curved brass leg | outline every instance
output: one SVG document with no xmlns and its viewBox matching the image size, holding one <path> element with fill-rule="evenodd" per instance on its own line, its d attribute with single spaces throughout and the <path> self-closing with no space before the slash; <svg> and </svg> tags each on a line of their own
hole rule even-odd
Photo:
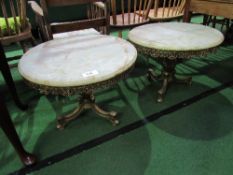
<svg viewBox="0 0 233 175">
<path fill-rule="evenodd" d="M 163 70 L 160 75 L 156 75 L 153 69 L 148 69 L 147 76 L 147 78 L 151 81 L 158 80 L 162 80 L 163 82 L 162 87 L 159 89 L 158 94 L 157 102 L 162 102 L 165 94 L 167 90 L 169 84 L 173 83 L 185 83 L 189 85 L 191 85 L 192 77 L 182 78 L 177 78 L 175 75 L 175 69 L 176 65 L 182 61 L 182 59 L 174 59 L 162 58 L 161 57 L 160 62 L 163 67 Z"/>
<path fill-rule="evenodd" d="M 80 114 L 83 110 L 87 109 L 91 109 L 99 115 L 103 117 L 104 118 L 108 119 L 113 125 L 117 125 L 119 122 L 116 118 L 117 113 L 113 111 L 107 112 L 102 109 L 95 103 L 95 99 L 94 95 L 90 92 L 86 92 L 86 93 L 81 94 L 81 99 L 80 97 L 79 102 L 80 104 L 78 108 L 77 108 L 71 113 L 63 117 L 61 117 L 57 119 L 58 121 L 57 128 L 60 129 L 64 129 L 65 125 L 72 120 L 76 119 Z"/>
<path fill-rule="evenodd" d="M 71 113 L 63 117 L 59 117 L 57 120 L 58 124 L 57 122 L 57 128 L 60 129 L 64 129 L 65 125 L 70 121 L 76 119 L 85 108 L 85 104 L 79 104 L 81 105 L 77 108 Z"/>
<path fill-rule="evenodd" d="M 154 81 L 163 79 L 162 78 L 162 73 L 161 75 L 157 75 L 152 68 L 149 68 L 147 72 L 147 77 L 149 81 Z"/>
<path fill-rule="evenodd" d="M 103 110 L 104 109 L 101 109 L 98 105 L 94 104 L 92 104 L 92 109 L 100 116 L 110 121 L 114 126 L 118 124 L 119 124 L 119 120 L 116 119 L 117 112 L 113 111 L 108 112 Z"/>
<path fill-rule="evenodd" d="M 162 102 L 163 100 L 163 98 L 167 90 L 168 82 L 168 77 L 166 77 L 163 81 L 162 87 L 161 88 L 158 92 L 158 95 L 157 102 Z"/>
</svg>

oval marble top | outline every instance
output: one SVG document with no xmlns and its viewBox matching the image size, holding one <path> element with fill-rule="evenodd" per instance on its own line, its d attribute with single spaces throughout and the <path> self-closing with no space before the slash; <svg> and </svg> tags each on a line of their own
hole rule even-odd
<svg viewBox="0 0 233 175">
<path fill-rule="evenodd" d="M 27 80 L 37 84 L 58 87 L 68 87 L 81 86 L 96 83 L 102 81 L 108 80 L 122 73 L 130 68 L 135 63 L 137 55 L 137 52 L 134 46 L 128 42 L 122 39 L 111 36 L 96 34 L 90 34 L 88 35 L 80 35 L 52 40 L 41 44 L 31 49 L 23 55 L 19 62 L 18 67 L 20 74 Z"/>
<path fill-rule="evenodd" d="M 149 24 L 141 26 L 135 28 L 130 31 L 128 37 L 130 41 L 141 46 L 155 49 L 159 50 L 174 51 L 194 51 L 207 49 L 215 47 L 219 45 L 223 42 L 224 38 L 223 34 L 217 30 L 209 27 L 198 24 L 183 23 L 175 22 L 168 22 L 164 23 L 159 23 Z"/>
</svg>

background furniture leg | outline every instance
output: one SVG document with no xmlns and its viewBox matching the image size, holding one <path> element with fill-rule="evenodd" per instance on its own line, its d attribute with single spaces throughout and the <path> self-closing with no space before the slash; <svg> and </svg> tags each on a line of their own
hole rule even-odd
<svg viewBox="0 0 233 175">
<path fill-rule="evenodd" d="M 36 161 L 36 157 L 32 154 L 29 153 L 25 151 L 20 141 L 13 124 L 10 118 L 10 116 L 8 112 L 5 104 L 2 97 L 0 95 L 0 111 L 1 115 L 0 120 L 0 125 L 2 128 L 4 132 L 13 146 L 17 152 L 21 160 L 26 166 L 34 164 Z"/>
<path fill-rule="evenodd" d="M 13 81 L 13 79 L 11 75 L 9 66 L 6 59 L 3 48 L 2 47 L 1 45 L 0 48 L 0 69 L 2 73 L 6 83 L 11 93 L 15 103 L 21 110 L 23 110 L 27 109 L 27 105 L 22 104 L 22 103 L 19 98 L 17 93 L 15 85 Z"/>
</svg>

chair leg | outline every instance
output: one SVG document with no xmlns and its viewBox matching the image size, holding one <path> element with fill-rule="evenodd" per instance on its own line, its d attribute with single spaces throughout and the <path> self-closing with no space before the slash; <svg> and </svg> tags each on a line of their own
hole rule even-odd
<svg viewBox="0 0 233 175">
<path fill-rule="evenodd" d="M 212 21 L 212 16 L 210 15 L 207 16 L 206 24 L 205 25 L 209 26 Z"/>
<path fill-rule="evenodd" d="M 0 51 L 2 55 L 1 56 L 0 65 L 0 69 L 2 73 L 6 83 L 11 93 L 15 103 L 21 110 L 25 110 L 27 109 L 27 105 L 22 104 L 22 102 L 21 102 L 17 93 L 15 85 L 13 81 L 13 79 L 10 72 L 9 66 L 6 59 L 3 48 L 1 47 L 0 46 Z"/>
<path fill-rule="evenodd" d="M 9 114 L 6 107 L 5 102 L 4 104 L 3 99 L 0 95 L 0 111 L 1 115 L 0 120 L 0 125 L 2 128 L 4 132 L 15 149 L 24 165 L 31 165 L 35 163 L 36 161 L 36 157 L 33 155 L 25 151 L 20 141 L 17 133 L 12 122 Z"/>
<path fill-rule="evenodd" d="M 216 26 L 217 19 L 215 15 L 212 20 L 212 27 L 215 28 Z"/>
<path fill-rule="evenodd" d="M 226 30 L 229 30 L 230 26 L 230 19 L 225 19 L 226 26 Z"/>
<path fill-rule="evenodd" d="M 27 46 L 26 42 L 31 42 L 29 43 L 33 46 L 36 46 L 37 44 L 35 39 L 32 35 L 31 38 L 27 39 L 28 40 L 21 41 L 19 42 L 22 48 L 24 53 L 26 53 L 29 49 Z"/>
<path fill-rule="evenodd" d="M 26 48 L 25 42 L 24 41 L 20 41 L 19 43 L 22 48 L 24 54 L 25 52 L 26 54 L 27 49 Z"/>
<path fill-rule="evenodd" d="M 32 36 L 31 35 L 30 42 L 32 46 L 36 46 L 37 44 L 35 38 Z"/>
<path fill-rule="evenodd" d="M 207 25 L 208 21 L 208 15 L 204 15 L 203 18 L 203 25 Z"/>
<path fill-rule="evenodd" d="M 118 37 L 121 38 L 123 37 L 122 30 L 118 31 Z"/>
</svg>

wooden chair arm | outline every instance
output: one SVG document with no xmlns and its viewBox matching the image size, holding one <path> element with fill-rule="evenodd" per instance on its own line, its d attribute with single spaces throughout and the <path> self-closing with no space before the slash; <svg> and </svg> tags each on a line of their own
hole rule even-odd
<svg viewBox="0 0 233 175">
<path fill-rule="evenodd" d="M 31 7 L 34 13 L 39 16 L 42 17 L 44 16 L 43 10 L 42 9 L 37 2 L 33 1 L 28 1 L 28 3 Z"/>
<path fill-rule="evenodd" d="M 100 2 L 95 2 L 94 1 L 93 6 L 97 7 L 98 11 L 99 11 L 105 15 L 106 15 L 107 11 L 106 4 L 102 3 L 104 2 L 98 1 Z"/>
<path fill-rule="evenodd" d="M 46 21 L 44 15 L 43 9 L 40 6 L 36 1 L 28 1 L 28 4 L 31 6 L 32 10 L 35 14 L 36 22 L 39 28 L 39 30 L 40 36 L 43 42 L 49 40 L 48 30 L 47 28 Z"/>
<path fill-rule="evenodd" d="M 94 2 L 93 4 L 103 10 L 107 9 L 106 8 L 105 4 L 102 2 Z"/>
</svg>

